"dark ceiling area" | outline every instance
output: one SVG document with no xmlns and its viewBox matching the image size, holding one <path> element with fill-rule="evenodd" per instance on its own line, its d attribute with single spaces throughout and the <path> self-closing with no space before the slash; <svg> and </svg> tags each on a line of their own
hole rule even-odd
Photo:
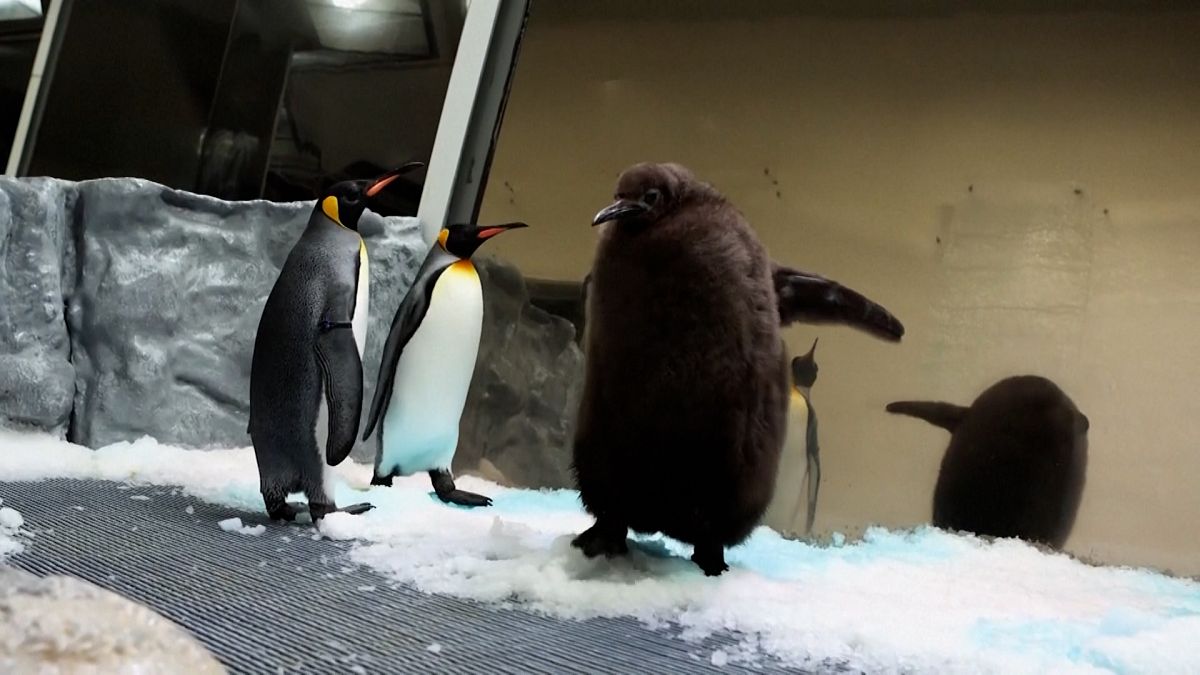
<svg viewBox="0 0 1200 675">
<path fill-rule="evenodd" d="M 460 0 L 109 0 L 66 3 L 56 50 L 44 81 L 39 114 L 32 128 L 23 175 L 50 175 L 77 180 L 109 176 L 139 176 L 173 187 L 227 199 L 263 198 L 280 201 L 308 199 L 334 180 L 370 176 L 409 160 L 428 160 L 465 15 L 465 3 Z M 424 179 L 419 172 L 391 190 L 397 213 L 415 212 Z M 6 67 L 15 114 L 19 114 L 29 68 Z M 33 58 L 28 48 L 12 58 Z"/>
</svg>

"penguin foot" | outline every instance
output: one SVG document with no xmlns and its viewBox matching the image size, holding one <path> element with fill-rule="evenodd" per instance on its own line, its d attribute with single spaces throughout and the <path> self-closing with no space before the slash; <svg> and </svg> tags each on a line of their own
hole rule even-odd
<svg viewBox="0 0 1200 675">
<path fill-rule="evenodd" d="M 268 516 L 273 521 L 280 521 L 293 522 L 298 514 L 307 511 L 307 506 L 303 504 L 294 502 L 279 502 L 268 507 Z"/>
<path fill-rule="evenodd" d="M 587 558 L 592 558 L 602 555 L 609 557 L 622 556 L 628 554 L 628 545 L 626 537 L 627 529 L 622 527 L 618 528 L 598 522 L 574 538 L 571 543 L 573 547 L 579 548 Z"/>
<path fill-rule="evenodd" d="M 393 483 L 393 475 L 390 474 L 386 476 L 382 476 L 374 475 L 371 481 L 371 486 L 380 486 L 391 487 Z"/>
<path fill-rule="evenodd" d="M 347 513 L 353 515 L 360 515 L 375 508 L 373 504 L 367 503 L 359 503 L 337 509 L 337 511 Z"/>
<path fill-rule="evenodd" d="M 438 494 L 439 499 L 444 502 L 469 507 L 482 507 L 491 506 L 493 502 L 489 497 L 466 491 L 457 489 L 445 494 Z"/>
<path fill-rule="evenodd" d="M 309 502 L 309 510 L 312 522 L 315 526 L 326 514 L 337 511 L 337 509 L 335 505 L 328 503 L 317 503 Z"/>
<path fill-rule="evenodd" d="M 492 501 L 489 497 L 457 489 L 451 473 L 447 470 L 432 470 L 428 472 L 435 491 L 439 499 L 443 502 L 469 507 L 484 507 L 492 505 Z"/>
<path fill-rule="evenodd" d="M 694 551 L 691 560 L 701 568 L 706 576 L 715 577 L 730 569 L 724 560 L 724 552 L 723 547 L 710 545 L 698 545 L 694 546 Z"/>
</svg>

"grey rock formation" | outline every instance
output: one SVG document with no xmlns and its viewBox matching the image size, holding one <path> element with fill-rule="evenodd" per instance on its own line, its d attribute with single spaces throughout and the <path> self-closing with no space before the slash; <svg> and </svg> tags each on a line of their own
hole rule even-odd
<svg viewBox="0 0 1200 675">
<path fill-rule="evenodd" d="M 457 471 L 476 469 L 484 459 L 489 470 L 480 473 L 495 480 L 494 467 L 508 484 L 526 487 L 571 487 L 570 447 L 583 379 L 583 354 L 575 342 L 575 329 L 571 322 L 531 305 L 523 276 L 514 265 L 487 258 L 476 261 L 484 287 L 485 317 L 478 359 L 460 430 L 460 440 L 454 463 Z"/>
<path fill-rule="evenodd" d="M 142 605 L 78 579 L 64 576 L 38 577 L 12 568 L 0 568 L 0 672 L 37 674 L 130 673 L 182 673 L 215 674 L 228 671 L 190 635 L 170 621 Z"/>
<path fill-rule="evenodd" d="M 313 203 L 225 202 L 130 178 L 80 182 L 76 240 L 78 282 L 69 297 L 68 321 L 75 351 L 77 389 L 73 441 L 93 447 L 148 434 L 163 442 L 194 447 L 248 446 L 246 429 L 250 364 L 258 322 L 264 302 L 290 250 L 306 225 Z M 414 220 L 375 218 L 367 233 L 372 282 L 371 316 L 365 372 L 369 392 L 390 317 L 415 271 L 420 240 Z M 356 454 L 367 457 L 371 449 L 361 443 Z"/>
<path fill-rule="evenodd" d="M 80 182 L 3 178 L 0 189 L 0 425 L 22 424 L 66 434 L 73 442 L 95 447 L 148 434 L 166 443 L 198 448 L 245 446 L 250 362 L 261 308 L 290 249 L 304 228 L 313 203 L 225 202 L 134 179 L 108 179 Z M 485 322 L 477 366 L 462 423 L 456 470 L 479 470 L 515 486 L 570 487 L 570 438 L 581 388 L 583 359 L 572 322 L 533 306 L 522 275 L 513 265 L 481 258 L 478 264 L 485 291 Z M 361 224 L 371 260 L 371 313 L 364 367 L 367 402 L 373 394 L 382 348 L 393 317 L 426 251 L 415 219 L 383 218 L 367 213 Z M 372 461 L 375 442 L 358 443 L 351 456 L 360 461 Z"/>
<path fill-rule="evenodd" d="M 47 178 L 24 181 L 0 179 L 0 424 L 43 428 L 61 436 L 65 434 L 74 395 L 74 372 L 70 359 L 70 343 L 63 318 L 64 261 L 69 258 L 68 203 L 73 200 L 73 188 Z M 65 275 L 69 284 L 73 275 L 68 271 Z"/>
</svg>

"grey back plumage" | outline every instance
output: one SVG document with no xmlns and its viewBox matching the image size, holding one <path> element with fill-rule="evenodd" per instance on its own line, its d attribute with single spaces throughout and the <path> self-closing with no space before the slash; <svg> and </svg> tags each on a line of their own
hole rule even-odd
<svg viewBox="0 0 1200 675">
<path fill-rule="evenodd" d="M 288 256 L 264 306 L 255 342 L 251 374 L 249 431 L 253 441 L 263 480 L 277 480 L 288 484 L 303 483 L 287 489 L 299 489 L 322 476 L 313 432 L 322 392 L 318 347 L 321 321 L 350 322 L 355 309 L 360 241 L 359 235 L 330 221 L 322 212 L 315 210 L 305 231 Z M 358 369 L 359 392 L 356 410 L 361 410 L 361 364 Z M 343 375 L 353 386 L 353 369 Z M 352 392 L 345 397 L 347 404 L 354 404 Z M 351 332 L 345 328 L 337 338 L 342 339 Z"/>
</svg>

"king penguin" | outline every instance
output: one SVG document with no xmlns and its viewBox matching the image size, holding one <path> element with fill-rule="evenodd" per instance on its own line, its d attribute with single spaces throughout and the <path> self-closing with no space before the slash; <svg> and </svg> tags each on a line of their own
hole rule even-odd
<svg viewBox="0 0 1200 675">
<path fill-rule="evenodd" d="M 788 421 L 784 446 L 776 479 L 775 493 L 764 519 L 764 523 L 779 532 L 785 533 L 792 530 L 803 505 L 807 506 L 804 534 L 811 534 L 814 522 L 821 475 L 817 429 L 817 416 L 812 404 L 811 392 L 819 370 L 815 359 L 816 339 L 807 354 L 793 358 L 791 363 L 792 387 L 788 411 Z M 806 496 L 801 494 L 801 481 L 806 484 Z"/>
<path fill-rule="evenodd" d="M 896 401 L 885 406 L 888 412 L 922 419 L 952 434 L 941 463 L 933 497 L 932 524 L 939 528 L 1001 538 L 1013 537 L 1061 550 L 1073 529 L 1086 481 L 1090 420 L 1055 382 L 1037 375 L 1021 375 L 1003 378 L 979 394 L 969 407 L 938 401 Z"/>
<path fill-rule="evenodd" d="M 254 447 L 265 508 L 272 519 L 291 521 L 305 506 L 286 502 L 289 493 L 304 492 L 314 524 L 336 508 L 326 467 L 341 464 L 353 446 L 360 423 L 363 379 L 361 360 L 365 345 L 369 300 L 369 266 L 366 247 L 356 228 L 367 203 L 401 174 L 424 164 L 414 161 L 371 181 L 346 181 L 335 184 L 317 201 L 304 232 L 289 254 L 263 308 L 253 350 L 250 381 L 250 415 L 247 429 Z M 370 510 L 370 504 L 357 504 L 340 510 L 356 514 Z"/>
<path fill-rule="evenodd" d="M 588 558 L 626 554 L 628 532 L 659 533 L 693 546 L 692 559 L 707 576 L 725 572 L 724 549 L 744 541 L 758 524 L 771 500 L 786 428 L 790 383 L 781 327 L 796 321 L 846 324 L 895 343 L 904 335 L 903 325 L 883 307 L 836 281 L 774 263 L 744 216 L 726 197 L 681 165 L 642 163 L 625 170 L 618 179 L 613 202 L 594 216 L 592 226 L 602 226 L 587 291 L 585 374 L 573 449 L 573 467 L 581 502 L 596 522 L 571 541 Z"/>
<path fill-rule="evenodd" d="M 470 507 L 491 505 L 488 497 L 456 489 L 451 469 L 459 434 L 459 425 L 474 370 L 482 328 L 483 304 L 481 281 L 470 257 L 483 242 L 505 231 L 527 226 L 522 222 L 483 227 L 467 224 L 453 224 L 442 229 L 395 314 L 385 345 L 363 439 L 367 439 L 379 424 L 373 485 L 391 486 L 393 478 L 427 471 L 437 496 L 444 502 Z"/>
</svg>

